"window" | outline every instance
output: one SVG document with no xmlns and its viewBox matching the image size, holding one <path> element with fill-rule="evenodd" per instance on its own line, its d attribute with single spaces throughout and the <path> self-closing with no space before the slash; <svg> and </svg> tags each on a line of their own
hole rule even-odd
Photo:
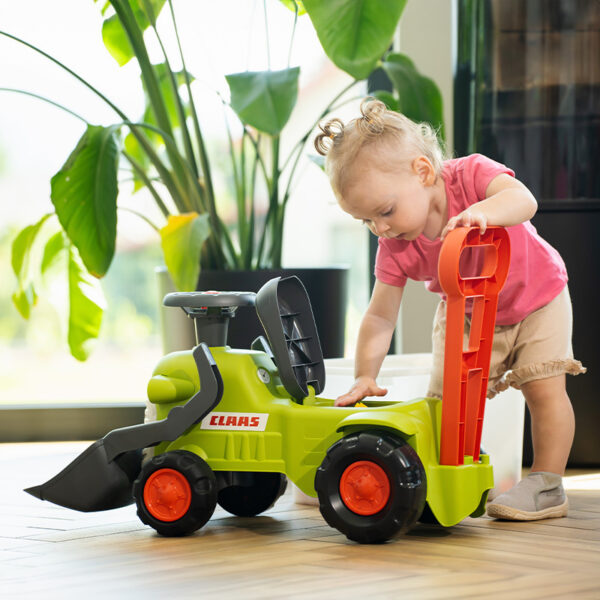
<svg viewBox="0 0 600 600">
<path fill-rule="evenodd" d="M 24 95 L 0 91 L 0 274 L 5 284 L 0 291 L 0 405 L 108 402 L 144 400 L 146 382 L 161 352 L 154 268 L 162 260 L 156 233 L 133 214 L 120 210 L 118 247 L 114 262 L 102 285 L 109 305 L 96 348 L 86 363 L 79 363 L 68 354 L 61 310 L 61 284 L 49 282 L 29 322 L 23 321 L 10 301 L 15 282 L 10 265 L 10 246 L 17 231 L 52 210 L 49 181 L 67 159 L 83 130 L 82 122 L 52 105 Z M 222 106 L 214 90 L 227 91 L 223 74 L 265 68 L 266 46 L 261 2 L 230 1 L 207 3 L 174 2 L 181 34 L 189 61 L 188 68 L 195 76 L 194 91 L 209 143 L 219 143 L 225 134 Z M 31 42 L 85 77 L 127 113 L 138 119 L 144 109 L 135 61 L 120 69 L 101 43 L 101 4 L 62 1 L 36 4 L 34 18 L 30 7 L 17 3 L 0 8 L 3 29 Z M 304 159 L 299 168 L 298 183 L 286 215 L 284 266 L 320 266 L 344 263 L 351 267 L 347 349 L 352 354 L 358 319 L 368 300 L 367 233 L 338 209 L 325 176 L 309 159 Z M 0 53 L 3 59 L 0 87 L 23 89 L 61 103 L 94 124 L 116 123 L 115 114 L 94 94 L 59 67 L 21 44 L 0 36 Z M 332 66 L 320 48 L 307 15 L 299 19 L 291 62 L 302 66 L 300 98 L 288 128 L 291 145 L 314 121 L 316 115 L 351 80 Z M 286 67 L 293 16 L 278 2 L 268 2 L 271 69 Z M 143 191 L 134 194 L 124 171 L 118 204 L 151 214 L 158 223 L 161 218 Z M 358 99 L 335 112 L 344 119 L 355 115 Z M 310 230 L 312 245 L 303 243 Z M 365 92 L 354 87 L 353 96 Z"/>
</svg>

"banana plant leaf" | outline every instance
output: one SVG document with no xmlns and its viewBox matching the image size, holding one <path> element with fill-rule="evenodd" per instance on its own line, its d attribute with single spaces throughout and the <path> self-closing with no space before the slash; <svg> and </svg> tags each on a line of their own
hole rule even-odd
<svg viewBox="0 0 600 600">
<path fill-rule="evenodd" d="M 324 51 L 336 66 L 358 80 L 367 78 L 375 68 L 391 44 L 396 26 L 406 4 L 406 0 L 304 0 L 303 4 L 312 22 Z"/>
<path fill-rule="evenodd" d="M 50 215 L 46 214 L 37 223 L 24 227 L 13 241 L 11 252 L 11 265 L 14 273 L 17 279 L 17 289 L 13 294 L 12 298 L 15 306 L 21 315 L 26 319 L 30 318 L 31 309 L 35 304 L 37 300 L 37 294 L 34 286 L 33 277 L 30 268 L 30 259 L 34 243 L 42 226 Z"/>
<path fill-rule="evenodd" d="M 119 126 L 106 127 L 89 125 L 74 150 L 58 173 L 53 176 L 51 182 L 51 199 L 62 227 L 78 250 L 85 266 L 97 278 L 105 274 L 112 260 L 115 248 L 117 216 L 116 205 L 118 190 L 117 178 L 119 151 L 116 135 Z"/>
<path fill-rule="evenodd" d="M 276 71 L 248 72 L 226 75 L 231 95 L 231 106 L 243 123 L 251 126 L 262 132 L 275 136 L 279 134 L 288 121 L 297 100 L 298 90 L 299 67 Z"/>
<path fill-rule="evenodd" d="M 185 214 L 169 216 L 167 225 L 160 230 L 161 242 L 166 265 L 173 279 L 176 288 L 180 291 L 190 291 L 195 290 L 200 270 L 200 252 L 203 244 L 210 234 L 209 214 L 199 215 L 193 212 Z"/>
<path fill-rule="evenodd" d="M 444 135 L 443 128 L 443 104 L 440 90 L 432 80 L 420 74 L 416 69 L 413 62 L 405 55 L 398 53 L 390 53 L 383 62 L 383 67 L 391 81 L 397 94 L 395 98 L 397 106 L 394 110 L 398 110 L 416 122 L 427 122 L 440 131 L 442 139 Z"/>
<path fill-rule="evenodd" d="M 103 22 L 102 31 L 102 36 L 104 44 L 110 53 L 120 66 L 127 64 L 135 55 L 134 51 L 130 43 L 127 35 L 116 15 L 112 15 Z M 143 9 L 140 2 L 133 0 L 128 0 L 138 25 L 143 32 L 150 26 L 150 21 Z M 154 16 L 157 17 L 166 1 L 164 0 L 150 0 L 150 4 L 154 12 Z"/>
<path fill-rule="evenodd" d="M 72 245 L 68 243 L 67 247 L 68 255 L 68 289 L 69 301 L 68 324 L 68 342 L 71 353 L 76 359 L 83 361 L 87 359 L 91 351 L 91 347 L 98 335 L 100 330 L 103 314 L 106 304 L 99 281 L 87 272 L 76 250 Z"/>
</svg>

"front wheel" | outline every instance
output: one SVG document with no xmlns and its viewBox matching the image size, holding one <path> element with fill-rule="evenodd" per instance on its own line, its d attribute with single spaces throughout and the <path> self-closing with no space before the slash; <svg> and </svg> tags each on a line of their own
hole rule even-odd
<svg viewBox="0 0 600 600">
<path fill-rule="evenodd" d="M 182 536 L 190 534 L 204 525 L 211 517 L 216 506 L 217 492 L 215 475 L 207 463 L 195 454 L 187 451 L 175 450 L 156 456 L 145 464 L 138 478 L 134 483 L 133 491 L 137 506 L 137 514 L 141 521 L 152 527 L 160 534 L 166 536 Z"/>
<path fill-rule="evenodd" d="M 335 528 L 352 540 L 361 543 L 381 543 L 413 526 L 423 511 L 426 498 L 426 477 L 422 463 L 413 448 L 400 438 L 388 433 L 374 431 L 350 435 L 336 442 L 329 450 L 315 476 L 315 488 L 318 494 L 321 513 L 329 525 Z"/>
</svg>

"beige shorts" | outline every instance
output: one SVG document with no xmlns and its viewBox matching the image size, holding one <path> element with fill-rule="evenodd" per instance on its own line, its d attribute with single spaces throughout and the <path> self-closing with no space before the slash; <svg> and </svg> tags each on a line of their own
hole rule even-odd
<svg viewBox="0 0 600 600">
<path fill-rule="evenodd" d="M 518 389 L 525 383 L 566 373 L 576 375 L 586 371 L 579 361 L 574 360 L 572 346 L 572 309 L 568 288 L 566 285 L 562 292 L 548 304 L 538 309 L 517 324 L 495 327 L 488 385 L 488 399 L 511 386 Z M 441 398 L 443 387 L 443 371 L 446 318 L 446 302 L 441 300 L 435 315 L 432 337 L 433 347 L 433 369 L 430 381 L 428 396 Z M 465 316 L 465 343 L 467 343 L 470 329 L 470 319 Z"/>
</svg>

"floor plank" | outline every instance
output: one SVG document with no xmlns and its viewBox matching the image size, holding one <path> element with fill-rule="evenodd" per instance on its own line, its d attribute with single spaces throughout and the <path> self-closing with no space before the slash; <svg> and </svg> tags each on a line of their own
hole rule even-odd
<svg viewBox="0 0 600 600">
<path fill-rule="evenodd" d="M 211 521 L 197 534 L 184 538 L 162 538 L 138 520 L 133 506 L 100 513 L 79 513 L 39 501 L 22 492 L 23 488 L 48 479 L 86 447 L 87 443 L 53 443 L 49 444 L 0 444 L 0 463 L 4 484 L 0 502 L 0 586 L 2 597 L 13 598 L 130 598 L 261 598 L 408 598 L 421 600 L 439 598 L 507 598 L 516 599 L 565 598 L 600 599 L 600 472 L 575 472 L 565 479 L 571 506 L 568 518 L 525 523 L 495 521 L 488 518 L 467 519 L 451 529 L 420 524 L 407 534 L 385 545 L 359 546 L 326 525 L 316 507 L 296 503 L 290 489 L 270 511 L 254 519 L 235 518 L 218 507 Z"/>
</svg>

